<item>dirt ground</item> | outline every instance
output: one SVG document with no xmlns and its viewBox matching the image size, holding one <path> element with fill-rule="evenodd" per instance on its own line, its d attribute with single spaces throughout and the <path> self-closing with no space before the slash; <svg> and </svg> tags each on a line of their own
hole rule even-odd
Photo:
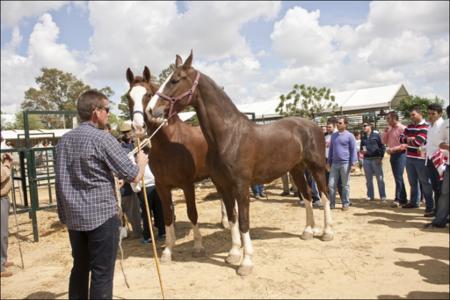
<svg viewBox="0 0 450 300">
<path fill-rule="evenodd" d="M 281 197 L 281 180 L 266 185 L 268 199 L 251 202 L 251 236 L 253 241 L 255 267 L 252 275 L 244 278 L 236 275 L 236 267 L 223 262 L 231 245 L 230 231 L 220 228 L 220 204 L 214 187 L 210 184 L 197 186 L 199 222 L 207 257 L 193 258 L 191 252 L 193 248 L 193 235 L 186 213 L 186 208 L 181 192 L 175 190 L 177 243 L 171 264 L 161 264 L 162 279 L 166 298 L 368 298 L 375 299 L 435 298 L 449 299 L 449 229 L 423 230 L 423 226 L 428 220 L 423 217 L 424 208 L 408 210 L 391 207 L 377 200 L 369 204 L 365 199 L 365 176 L 351 176 L 351 197 L 353 204 L 349 211 L 332 210 L 335 234 L 335 239 L 329 243 L 316 239 L 304 241 L 299 238 L 305 223 L 305 210 L 294 197 Z M 10 218 L 9 259 L 17 265 L 10 268 L 14 276 L 1 279 L 1 299 L 36 298 L 67 298 L 68 280 L 72 262 L 67 231 L 59 222 L 55 210 L 38 212 L 40 242 L 33 243 L 31 224 L 27 214 L 18 215 L 19 230 L 17 234 L 13 214 Z M 160 289 L 151 246 L 141 244 L 139 239 L 123 241 L 125 271 L 131 288 L 126 287 L 118 259 L 116 266 L 114 285 L 114 298 L 161 298 Z M 388 198 L 393 199 L 394 181 L 386 158 L 384 166 Z M 323 222 L 323 210 L 314 209 L 315 221 L 322 226 Z M 21 242 L 25 269 L 21 270 L 18 238 Z M 159 255 L 164 244 L 158 243 Z"/>
</svg>

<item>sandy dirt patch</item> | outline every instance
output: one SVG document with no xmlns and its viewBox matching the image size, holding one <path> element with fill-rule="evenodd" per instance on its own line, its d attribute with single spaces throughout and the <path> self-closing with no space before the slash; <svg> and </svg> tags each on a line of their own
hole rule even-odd
<svg viewBox="0 0 450 300">
<path fill-rule="evenodd" d="M 424 208 L 408 210 L 390 207 L 378 200 L 370 203 L 365 200 L 365 180 L 363 176 L 351 176 L 351 197 L 353 204 L 349 211 L 344 212 L 339 209 L 332 210 L 336 238 L 330 242 L 323 242 L 318 239 L 303 241 L 299 237 L 305 224 L 305 210 L 294 197 L 281 197 L 281 180 L 266 185 L 268 199 L 251 202 L 251 236 L 253 241 L 255 267 L 252 275 L 243 278 L 236 275 L 236 266 L 227 265 L 224 260 L 231 245 L 230 232 L 220 227 L 220 206 L 215 188 L 210 184 L 197 186 L 199 221 L 207 256 L 200 258 L 192 258 L 193 234 L 186 213 L 186 207 L 180 190 L 174 191 L 177 218 L 176 227 L 177 240 L 172 263 L 161 265 L 162 275 L 166 298 L 397 298 L 449 298 L 449 229 L 422 230 L 423 224 L 430 220 L 423 217 Z M 18 238 L 24 254 L 25 269 L 15 266 L 10 269 L 15 276 L 1 279 L 1 299 L 24 298 L 67 298 L 68 280 L 72 262 L 67 230 L 59 223 L 55 209 L 38 212 L 40 240 L 37 244 L 33 242 L 31 222 L 27 214 L 19 215 L 19 231 L 16 235 L 14 217 L 10 216 L 10 260 L 20 266 Z M 160 291 L 151 246 L 141 244 L 139 239 L 123 241 L 125 271 L 131 286 L 127 289 L 117 260 L 114 285 L 114 297 L 118 299 L 129 298 L 160 298 Z M 388 198 L 393 199 L 394 181 L 386 158 L 384 164 Z M 314 209 L 316 224 L 323 225 L 323 210 Z M 158 243 L 159 255 L 164 244 Z"/>
</svg>

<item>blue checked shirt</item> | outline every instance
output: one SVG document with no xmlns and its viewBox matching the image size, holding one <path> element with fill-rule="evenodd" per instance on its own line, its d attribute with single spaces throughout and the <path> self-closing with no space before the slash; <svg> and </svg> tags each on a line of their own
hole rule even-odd
<svg viewBox="0 0 450 300">
<path fill-rule="evenodd" d="M 127 156 L 127 152 L 110 133 L 97 128 L 89 122 L 82 122 L 78 128 L 72 130 L 64 135 L 56 147 L 56 191 L 58 215 L 62 223 L 66 224 L 69 230 L 84 231 L 89 231 L 98 227 L 117 213 L 113 173 L 120 178 L 131 182 L 138 175 L 139 169 Z"/>
</svg>

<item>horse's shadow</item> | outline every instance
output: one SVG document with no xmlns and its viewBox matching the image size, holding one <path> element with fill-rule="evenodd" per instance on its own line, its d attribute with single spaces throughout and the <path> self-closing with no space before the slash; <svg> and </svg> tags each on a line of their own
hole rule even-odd
<svg viewBox="0 0 450 300">
<path fill-rule="evenodd" d="M 229 230 L 220 230 L 204 236 L 202 241 L 206 254 L 201 257 L 194 257 L 192 254 L 194 243 L 193 239 L 181 243 L 177 243 L 173 250 L 172 261 L 177 262 L 186 262 L 195 261 L 201 263 L 207 263 L 222 266 L 227 266 L 234 269 L 236 267 L 228 264 L 224 261 L 231 246 L 231 238 Z M 253 240 L 264 240 L 286 238 L 298 238 L 299 235 L 283 232 L 279 232 L 280 228 L 274 227 L 256 227 L 251 229 L 251 235 Z M 133 257 L 153 257 L 153 253 L 150 245 L 142 245 L 139 240 L 123 241 L 124 258 Z M 192 227 L 190 223 L 181 221 L 176 223 L 176 234 L 177 240 L 184 238 L 189 234 Z M 220 228 L 220 224 L 204 223 L 199 223 L 200 229 L 213 228 Z M 158 256 L 160 257 L 165 244 L 160 241 L 157 245 Z"/>
</svg>

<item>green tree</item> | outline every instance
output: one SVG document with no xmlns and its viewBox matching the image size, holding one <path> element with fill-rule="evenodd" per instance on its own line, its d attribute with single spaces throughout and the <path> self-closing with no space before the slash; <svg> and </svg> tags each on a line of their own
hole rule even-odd
<svg viewBox="0 0 450 300">
<path fill-rule="evenodd" d="M 162 70 L 158 77 L 158 81 L 159 85 L 162 85 L 170 74 L 176 69 L 175 64 L 171 63 L 166 69 Z"/>
<path fill-rule="evenodd" d="M 405 118 L 409 118 L 409 115 L 412 108 L 418 106 L 421 110 L 423 114 L 424 118 L 428 119 L 428 112 L 427 108 L 429 104 L 436 103 L 443 105 L 444 101 L 436 96 L 434 99 L 412 95 L 410 96 L 400 101 L 400 103 L 394 108 Z"/>
<path fill-rule="evenodd" d="M 131 113 L 129 110 L 128 103 L 128 99 L 126 96 L 126 94 L 125 94 L 121 96 L 120 101 L 118 105 L 119 115 L 118 117 L 123 120 L 129 120 L 131 117 Z"/>
<path fill-rule="evenodd" d="M 76 110 L 76 101 L 81 93 L 92 88 L 80 80 L 70 73 L 59 70 L 55 68 L 42 68 L 41 70 L 42 74 L 35 79 L 35 80 L 39 88 L 29 88 L 25 93 L 25 98 L 21 105 L 22 110 L 54 110 L 58 111 L 67 110 Z M 55 127 L 60 126 L 61 117 L 48 115 L 41 118 L 44 123 L 49 127 Z M 108 97 L 111 97 L 114 93 L 110 87 L 105 87 L 98 90 L 103 93 Z M 68 117 L 67 122 L 71 123 Z M 70 127 L 70 123 L 65 125 Z"/>
<path fill-rule="evenodd" d="M 42 120 L 43 116 L 31 114 L 32 115 L 28 115 L 28 120 L 29 128 L 30 130 L 43 129 L 47 128 Z M 17 112 L 15 115 L 14 129 L 19 129 L 24 130 L 24 123 L 23 112 Z"/>
<path fill-rule="evenodd" d="M 322 113 L 329 109 L 330 113 L 338 108 L 338 106 L 335 102 L 335 97 L 329 93 L 331 93 L 330 89 L 325 87 L 319 88 L 312 86 L 306 86 L 303 84 L 295 84 L 290 92 L 286 95 L 281 95 L 279 104 L 276 109 L 276 112 L 284 116 L 298 116 L 311 119 L 315 118 L 317 114 Z"/>
</svg>

